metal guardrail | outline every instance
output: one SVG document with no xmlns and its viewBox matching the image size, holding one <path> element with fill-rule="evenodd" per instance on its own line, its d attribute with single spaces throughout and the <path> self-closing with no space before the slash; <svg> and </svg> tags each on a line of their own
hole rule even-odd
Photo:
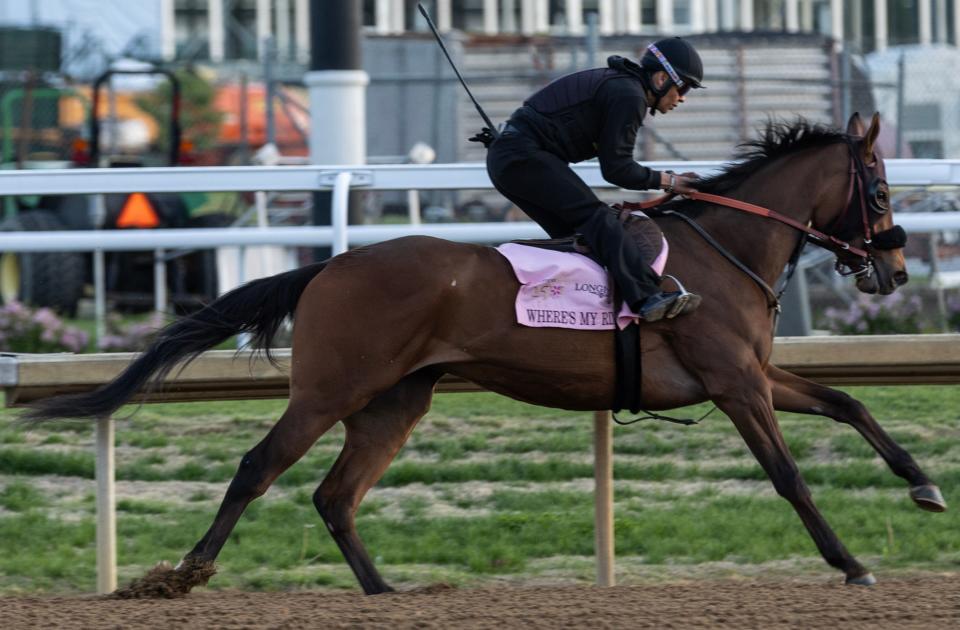
<svg viewBox="0 0 960 630">
<path fill-rule="evenodd" d="M 0 172 L 0 195 L 77 194 L 140 192 L 202 192 L 332 190 L 340 173 L 351 172 L 351 187 L 367 190 L 427 190 L 492 189 L 483 163 L 457 163 L 421 165 L 327 165 L 260 167 L 205 167 L 29 170 Z M 886 163 L 888 180 L 891 186 L 939 186 L 960 185 L 960 160 L 904 159 L 887 159 Z M 707 176 L 727 164 L 719 161 L 656 161 L 644 163 L 651 168 L 691 171 Z M 597 162 L 574 164 L 573 169 L 593 188 L 614 188 L 602 178 Z"/>
</svg>

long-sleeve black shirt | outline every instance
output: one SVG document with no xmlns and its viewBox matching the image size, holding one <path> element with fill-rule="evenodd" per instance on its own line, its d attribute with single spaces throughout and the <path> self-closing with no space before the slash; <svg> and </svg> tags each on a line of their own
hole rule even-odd
<svg viewBox="0 0 960 630">
<path fill-rule="evenodd" d="M 603 177 L 609 182 L 626 189 L 640 190 L 660 188 L 660 172 L 640 165 L 633 158 L 635 140 L 647 110 L 643 75 L 636 63 L 614 55 L 608 61 L 608 67 L 582 71 L 560 77 L 529 97 L 510 119 L 532 129 L 541 140 L 545 148 L 566 161 L 573 163 L 598 157 Z"/>
</svg>

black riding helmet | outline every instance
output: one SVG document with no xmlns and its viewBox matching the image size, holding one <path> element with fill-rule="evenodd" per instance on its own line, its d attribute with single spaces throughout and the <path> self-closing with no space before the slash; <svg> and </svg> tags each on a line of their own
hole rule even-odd
<svg viewBox="0 0 960 630">
<path fill-rule="evenodd" d="M 657 103 L 667 92 L 672 86 L 676 85 L 682 96 L 691 89 L 706 87 L 701 84 L 703 77 L 703 65 L 699 54 L 690 43 L 679 37 L 673 37 L 660 40 L 649 45 L 641 60 L 640 66 L 649 73 L 664 71 L 670 76 L 668 80 L 659 91 L 651 84 L 649 88 L 657 98 Z M 655 105 L 651 109 L 651 114 L 655 114 Z"/>
</svg>

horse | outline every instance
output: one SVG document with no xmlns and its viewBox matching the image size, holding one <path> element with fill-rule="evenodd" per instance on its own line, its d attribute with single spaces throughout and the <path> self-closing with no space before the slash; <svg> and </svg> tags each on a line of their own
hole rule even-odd
<svg viewBox="0 0 960 630">
<path fill-rule="evenodd" d="M 244 510 L 338 421 L 346 426 L 342 451 L 312 496 L 315 507 L 366 595 L 392 590 L 375 567 L 355 528 L 355 513 L 368 490 L 376 484 L 429 407 L 437 379 L 449 373 L 526 403 L 573 410 L 610 409 L 615 393 L 614 336 L 608 332 L 520 327 L 513 316 L 518 283 L 508 262 L 493 248 L 413 235 L 351 250 L 330 259 L 246 284 L 162 329 L 152 344 L 114 380 L 95 391 L 36 402 L 26 419 L 105 417 L 187 361 L 238 333 L 246 333 L 269 354 L 269 343 L 287 316 L 294 317 L 288 406 L 263 439 L 243 455 L 210 528 L 178 564 L 132 585 L 126 596 L 177 595 L 207 581 L 214 572 L 214 562 Z M 826 562 L 843 572 L 847 584 L 872 585 L 876 579 L 844 546 L 818 510 L 781 433 L 774 411 L 818 415 L 853 426 L 908 486 L 911 499 L 922 509 L 941 512 L 947 506 L 937 486 L 882 428 L 862 404 L 845 393 L 808 381 L 770 364 L 776 310 L 769 289 L 810 234 L 836 254 L 838 267 L 854 273 L 859 292 L 888 295 L 908 280 L 902 249 L 905 238 L 889 210 L 883 158 L 878 148 L 879 116 L 875 113 L 868 128 L 857 113 L 844 131 L 804 121 L 769 121 L 758 138 L 742 145 L 736 161 L 697 185 L 701 193 L 777 210 L 780 222 L 700 199 L 674 199 L 657 219 L 672 251 L 664 273 L 680 278 L 704 299 L 699 309 L 683 317 L 642 324 L 640 342 L 644 370 L 638 379 L 644 409 L 663 410 L 710 401 L 728 416 L 778 492 L 796 511 Z"/>
</svg>

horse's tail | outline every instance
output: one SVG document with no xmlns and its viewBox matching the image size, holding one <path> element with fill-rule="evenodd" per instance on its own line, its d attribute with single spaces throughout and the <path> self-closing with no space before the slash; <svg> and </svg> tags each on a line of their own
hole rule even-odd
<svg viewBox="0 0 960 630">
<path fill-rule="evenodd" d="M 299 299 L 308 284 L 325 266 L 326 262 L 319 262 L 270 277 L 252 281 L 225 294 L 194 314 L 180 318 L 163 328 L 149 347 L 112 381 L 91 392 L 57 397 L 32 403 L 23 420 L 44 420 L 60 418 L 94 418 L 107 416 L 127 402 L 147 385 L 154 386 L 163 380 L 176 365 L 187 364 L 203 352 L 239 333 L 250 333 L 252 346 L 265 349 L 267 357 L 271 360 L 269 345 L 284 319 L 295 311 Z"/>
</svg>

